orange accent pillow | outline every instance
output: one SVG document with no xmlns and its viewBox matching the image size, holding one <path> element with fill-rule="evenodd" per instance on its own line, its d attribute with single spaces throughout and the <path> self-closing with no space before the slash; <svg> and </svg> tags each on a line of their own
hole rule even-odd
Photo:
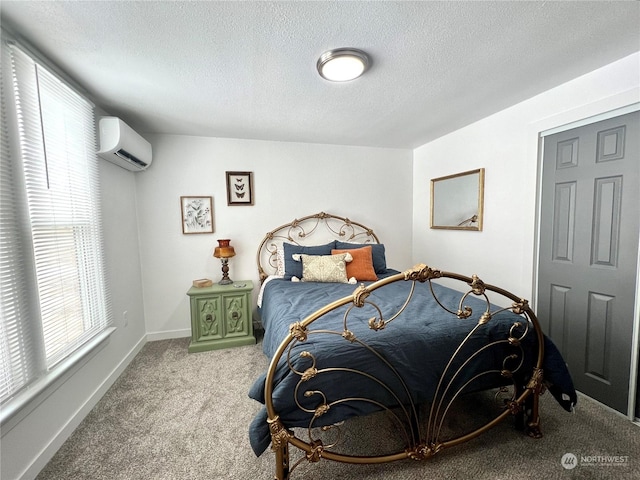
<svg viewBox="0 0 640 480">
<path fill-rule="evenodd" d="M 378 280 L 373 264 L 372 255 L 372 246 L 365 246 L 361 248 L 351 249 L 331 249 L 331 255 L 336 254 L 349 253 L 353 256 L 353 261 L 346 263 L 346 272 L 348 278 L 355 277 L 356 280 L 361 281 L 373 281 Z"/>
</svg>

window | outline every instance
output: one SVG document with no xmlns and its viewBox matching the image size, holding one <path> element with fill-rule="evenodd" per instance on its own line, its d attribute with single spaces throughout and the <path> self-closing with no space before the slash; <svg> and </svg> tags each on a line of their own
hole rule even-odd
<svg viewBox="0 0 640 480">
<path fill-rule="evenodd" d="M 27 387 L 47 377 L 57 366 L 89 341 L 107 331 L 112 321 L 104 271 L 95 124 L 93 105 L 17 46 L 2 40 L 2 111 L 0 181 L 0 404 L 8 404 Z"/>
</svg>

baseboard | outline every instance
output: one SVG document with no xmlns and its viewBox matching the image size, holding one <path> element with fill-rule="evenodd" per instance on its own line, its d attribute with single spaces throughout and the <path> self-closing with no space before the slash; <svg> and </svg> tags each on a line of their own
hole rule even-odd
<svg viewBox="0 0 640 480">
<path fill-rule="evenodd" d="M 80 407 L 76 412 L 42 451 L 27 469 L 23 473 L 20 477 L 20 480 L 33 480 L 52 458 L 88 414 L 95 406 L 140 351 L 147 342 L 146 336 L 143 336 L 130 351 L 118 364 L 112 371 Z"/>
<path fill-rule="evenodd" d="M 147 333 L 146 338 L 147 341 L 154 341 L 172 339 L 176 338 L 191 337 L 191 329 L 182 329 L 180 330 L 175 330 L 165 331 L 161 332 Z"/>
</svg>

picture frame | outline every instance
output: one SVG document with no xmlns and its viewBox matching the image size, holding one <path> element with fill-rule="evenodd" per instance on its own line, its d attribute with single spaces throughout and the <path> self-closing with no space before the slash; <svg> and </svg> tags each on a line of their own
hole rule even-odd
<svg viewBox="0 0 640 480">
<path fill-rule="evenodd" d="M 214 232 L 213 199 L 211 196 L 180 196 L 182 227 L 183 234 L 205 234 Z"/>
<path fill-rule="evenodd" d="M 229 206 L 250 206 L 254 204 L 253 176 L 253 172 L 236 172 L 226 171 L 227 195 L 227 201 Z"/>
<path fill-rule="evenodd" d="M 478 169 L 454 174 L 442 177 L 431 179 L 431 217 L 430 228 L 435 229 L 482 231 L 483 227 L 484 207 L 484 183 L 485 171 L 483 167 Z"/>
</svg>

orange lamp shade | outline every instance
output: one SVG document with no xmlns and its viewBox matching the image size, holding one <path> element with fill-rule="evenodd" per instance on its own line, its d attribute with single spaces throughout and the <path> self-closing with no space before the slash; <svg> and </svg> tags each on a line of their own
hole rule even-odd
<svg viewBox="0 0 640 480">
<path fill-rule="evenodd" d="M 218 241 L 219 245 L 215 247 L 213 256 L 217 258 L 230 258 L 235 256 L 235 252 L 234 247 L 230 246 L 230 239 L 223 239 Z"/>
</svg>

